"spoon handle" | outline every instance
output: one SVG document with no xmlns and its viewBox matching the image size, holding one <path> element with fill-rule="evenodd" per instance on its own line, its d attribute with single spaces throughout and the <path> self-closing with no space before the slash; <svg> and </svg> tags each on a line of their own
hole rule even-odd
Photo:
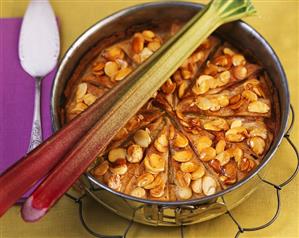
<svg viewBox="0 0 299 238">
<path fill-rule="evenodd" d="M 40 106 L 40 98 L 41 84 L 42 78 L 40 77 L 36 77 L 35 80 L 35 91 L 34 110 L 33 121 L 32 126 L 30 142 L 28 150 L 28 152 L 32 150 L 40 144 L 41 144 L 42 140 L 42 130 L 41 125 Z"/>
</svg>

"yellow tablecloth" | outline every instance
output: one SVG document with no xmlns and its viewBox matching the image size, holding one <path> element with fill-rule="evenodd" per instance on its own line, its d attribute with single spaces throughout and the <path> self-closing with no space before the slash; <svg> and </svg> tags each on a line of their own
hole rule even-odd
<svg viewBox="0 0 299 238">
<path fill-rule="evenodd" d="M 298 116 L 299 114 L 299 63 L 299 1 L 293 0 L 255 0 L 254 3 L 259 15 L 246 20 L 267 39 L 279 56 L 287 74 L 291 96 L 291 101 Z M 28 237 L 32 238 L 61 237 L 91 237 L 80 224 L 77 205 L 64 196 L 47 216 L 37 223 L 32 224 L 24 223 L 20 217 L 19 207 L 12 207 L 0 221 L 0 238 L 7 238 Z M 65 52 L 72 42 L 86 29 L 100 19 L 122 8 L 141 3 L 146 1 L 120 1 L 114 0 L 108 1 L 96 0 L 53 0 L 52 3 L 56 13 L 60 20 L 61 26 L 62 52 Z M 282 211 L 276 222 L 268 228 L 257 232 L 246 233 L 241 237 L 299 237 L 299 199 L 298 192 L 299 176 L 293 182 L 283 189 L 281 198 L 282 206 Z M 244 227 L 253 226 L 261 224 L 271 217 L 276 207 L 276 196 L 274 190 L 268 186 L 263 186 L 244 203 L 235 209 L 233 213 Z M 120 234 L 126 223 L 124 219 L 118 217 L 89 198 L 86 204 L 85 214 L 91 226 L 96 230 L 112 234 Z M 238 229 L 226 215 L 219 218 L 201 224 L 190 226 L 185 229 L 185 237 L 232 237 Z M 283 181 L 292 171 L 295 165 L 294 154 L 285 140 L 271 162 L 272 167 L 269 179 L 275 182 Z M 169 228 L 151 227 L 143 225 L 134 225 L 127 237 L 179 237 L 179 228 Z M 28 1 L 20 0 L 1 0 L 1 17 L 18 17 L 24 14 Z M 297 146 L 299 145 L 299 124 L 297 119 L 291 137 Z"/>
</svg>

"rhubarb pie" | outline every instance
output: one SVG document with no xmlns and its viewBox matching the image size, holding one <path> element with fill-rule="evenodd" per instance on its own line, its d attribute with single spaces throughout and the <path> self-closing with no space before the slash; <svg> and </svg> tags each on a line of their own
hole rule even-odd
<svg viewBox="0 0 299 238">
<path fill-rule="evenodd" d="M 88 171 L 99 181 L 116 191 L 140 198 L 155 200 L 171 201 L 192 199 L 212 195 L 237 183 L 257 167 L 267 152 L 275 135 L 278 121 L 277 94 L 264 69 L 252 57 L 213 34 L 201 44 L 164 84 L 160 89 L 125 126 L 120 130 L 103 153 L 99 154 Z M 81 60 L 65 90 L 66 101 L 62 109 L 62 124 L 66 123 L 86 109 L 98 99 L 104 95 L 159 49 L 179 28 L 179 24 L 174 24 L 162 30 L 149 29 L 132 32 L 129 37 L 116 41 L 105 40 L 95 47 Z"/>
</svg>

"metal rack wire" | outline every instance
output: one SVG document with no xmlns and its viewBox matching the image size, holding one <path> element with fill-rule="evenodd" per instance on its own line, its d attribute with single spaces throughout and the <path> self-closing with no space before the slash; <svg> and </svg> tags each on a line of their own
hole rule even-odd
<svg viewBox="0 0 299 238">
<path fill-rule="evenodd" d="M 259 226 L 253 227 L 243 227 L 239 221 L 235 218 L 231 211 L 227 208 L 226 213 L 230 219 L 234 222 L 238 229 L 237 233 L 235 234 L 235 238 L 237 238 L 243 233 L 247 232 L 251 232 L 263 229 L 269 226 L 274 223 L 274 222 L 278 217 L 281 209 L 281 205 L 280 194 L 284 186 L 288 185 L 295 177 L 297 175 L 299 168 L 299 154 L 297 149 L 295 145 L 290 138 L 290 133 L 293 127 L 295 119 L 295 115 L 293 107 L 291 105 L 291 120 L 290 125 L 284 136 L 284 137 L 290 145 L 294 151 L 297 160 L 297 164 L 295 169 L 291 176 L 287 180 L 282 183 L 278 185 L 271 182 L 263 178 L 258 174 L 258 178 L 265 184 L 274 188 L 276 192 L 277 206 L 274 214 L 271 219 L 264 224 Z M 142 206 L 136 208 L 131 206 L 127 203 L 132 209 L 132 215 L 126 227 L 121 235 L 106 235 L 96 232 L 89 227 L 84 217 L 83 210 L 83 199 L 87 196 L 84 194 L 78 198 L 75 197 L 67 193 L 66 196 L 73 200 L 77 205 L 78 203 L 80 221 L 87 232 L 96 237 L 103 238 L 126 238 L 129 231 L 135 222 L 134 219 L 136 211 L 144 207 Z M 181 224 L 180 227 L 180 237 L 183 238 L 185 237 L 184 230 L 185 225 Z M 90 190 L 95 191 L 104 190 L 101 188 L 96 188 L 90 184 Z M 226 205 L 226 202 L 223 196 L 221 198 L 224 204 Z"/>
</svg>

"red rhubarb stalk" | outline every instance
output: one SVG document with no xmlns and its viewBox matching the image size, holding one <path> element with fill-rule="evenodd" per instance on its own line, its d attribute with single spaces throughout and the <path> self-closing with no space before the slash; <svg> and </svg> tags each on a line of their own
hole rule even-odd
<svg viewBox="0 0 299 238">
<path fill-rule="evenodd" d="M 115 93 L 120 91 L 123 84 L 119 84 L 106 95 L 98 100 L 89 108 L 56 133 L 49 138 L 36 148 L 26 155 L 3 173 L 0 177 L 0 217 L 25 193 L 41 178 L 45 176 L 63 157 L 74 145 L 98 120 L 110 107 L 112 103 L 116 100 Z"/>
</svg>

